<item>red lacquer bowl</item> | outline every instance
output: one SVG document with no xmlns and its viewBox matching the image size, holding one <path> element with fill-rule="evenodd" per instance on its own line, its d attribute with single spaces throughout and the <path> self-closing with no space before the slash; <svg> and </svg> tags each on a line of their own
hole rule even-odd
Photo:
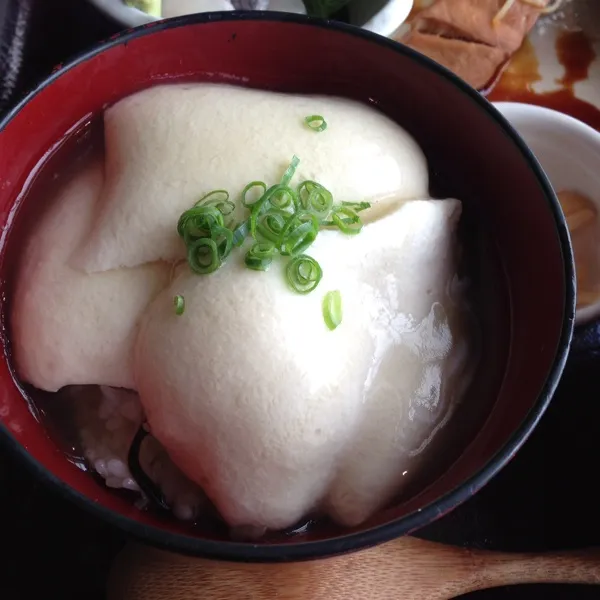
<svg viewBox="0 0 600 600">
<path fill-rule="evenodd" d="M 6 323 L 10 301 L 9 270 L 17 255 L 10 233 L 29 175 L 50 150 L 81 118 L 155 82 L 211 80 L 289 92 L 335 94 L 373 103 L 413 134 L 426 153 L 435 192 L 464 200 L 466 237 L 486 246 L 471 246 L 471 262 L 486 291 L 481 297 L 482 359 L 477 378 L 464 404 L 468 411 L 484 410 L 484 417 L 469 435 L 469 443 L 460 446 L 448 435 L 444 452 L 453 461 L 432 472 L 433 482 L 412 498 L 396 503 L 353 531 L 318 525 L 305 534 L 256 544 L 235 543 L 220 534 L 182 525 L 173 519 L 136 509 L 130 501 L 110 491 L 68 462 L 29 409 L 26 399 L 13 379 L 10 363 L 10 339 L 3 340 L 7 355 L 0 363 L 0 439 L 45 481 L 107 522 L 149 543 L 187 553 L 234 560 L 293 560 L 331 555 L 376 544 L 418 529 L 463 502 L 493 477 L 526 440 L 549 403 L 565 363 L 573 326 L 575 298 L 572 254 L 567 228 L 556 198 L 541 168 L 517 134 L 488 102 L 446 70 L 400 44 L 353 28 L 290 15 L 253 13 L 214 13 L 162 22 L 122 34 L 58 70 L 22 102 L 0 125 L 0 223 L 3 229 L 1 263 L 3 315 Z M 478 261 L 488 251 L 497 261 Z"/>
</svg>

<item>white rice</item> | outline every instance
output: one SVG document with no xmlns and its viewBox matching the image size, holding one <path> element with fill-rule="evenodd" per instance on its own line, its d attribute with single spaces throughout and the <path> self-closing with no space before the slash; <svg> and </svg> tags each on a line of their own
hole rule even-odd
<svg viewBox="0 0 600 600">
<path fill-rule="evenodd" d="M 88 468 L 102 477 L 109 488 L 124 489 L 139 493 L 140 499 L 137 506 L 144 507 L 148 502 L 130 472 L 127 461 L 127 457 L 132 440 L 144 419 L 143 410 L 137 394 L 130 391 L 106 387 L 100 387 L 91 392 L 89 387 L 83 388 L 77 387 L 70 390 L 69 394 L 73 397 L 80 440 Z M 208 503 L 205 496 L 199 487 L 186 478 L 172 462 L 162 447 L 153 438 L 147 437 L 143 444 L 140 461 L 145 472 L 160 488 L 174 515 L 180 520 L 195 521 L 202 507 Z"/>
</svg>

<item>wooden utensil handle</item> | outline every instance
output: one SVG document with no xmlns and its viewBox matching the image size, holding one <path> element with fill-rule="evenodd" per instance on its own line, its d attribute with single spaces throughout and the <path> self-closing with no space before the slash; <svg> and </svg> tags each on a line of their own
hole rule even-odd
<svg viewBox="0 0 600 600">
<path fill-rule="evenodd" d="M 534 554 L 486 553 L 485 562 L 485 576 L 493 585 L 488 587 L 502 585 L 532 583 L 600 584 L 600 548 L 588 548 L 588 549 L 550 553 Z"/>
<path fill-rule="evenodd" d="M 600 550 L 593 550 L 539 555 L 498 553 L 463 549 L 406 537 L 363 552 L 325 560 L 297 563 L 267 564 L 240 564 L 208 561 L 184 557 L 134 545 L 126 549 L 115 563 L 109 584 L 109 600 L 289 600 L 398 600 L 446 600 L 461 594 L 484 588 L 522 583 L 600 583 Z"/>
</svg>

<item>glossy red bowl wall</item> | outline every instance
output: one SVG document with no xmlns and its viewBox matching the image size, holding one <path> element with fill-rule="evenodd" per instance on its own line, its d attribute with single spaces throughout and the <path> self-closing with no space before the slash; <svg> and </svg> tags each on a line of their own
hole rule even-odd
<svg viewBox="0 0 600 600">
<path fill-rule="evenodd" d="M 455 507 L 482 486 L 509 460 L 530 433 L 548 403 L 562 371 L 573 327 L 574 297 L 572 257 L 565 223 L 553 193 L 535 160 L 500 115 L 475 92 L 429 60 L 387 40 L 343 26 L 329 26 L 294 16 L 226 13 L 179 19 L 128 32 L 58 71 L 27 98 L 0 126 L 0 222 L 4 231 L 1 263 L 3 282 L 14 259 L 5 243 L 22 191 L 32 170 L 76 122 L 125 96 L 158 82 L 181 80 L 222 81 L 289 92 L 336 94 L 372 102 L 411 132 L 421 144 L 430 161 L 432 175 L 446 184 L 445 194 L 459 196 L 498 251 L 504 273 L 496 282 L 498 294 L 507 295 L 510 315 L 494 330 L 505 337 L 511 351 L 494 353 L 496 342 L 488 339 L 487 371 L 496 383 L 481 387 L 494 395 L 492 412 L 477 436 L 458 460 L 418 497 L 382 512 L 358 530 L 348 531 L 317 529 L 302 537 L 293 537 L 278 546 L 233 543 L 138 510 L 68 462 L 33 416 L 12 377 L 9 357 L 0 363 L 0 436 L 42 477 L 103 518 L 148 541 L 185 552 L 245 560 L 277 560 L 333 554 L 385 540 L 412 531 Z M 11 295 L 8 288 L 3 295 L 3 314 Z"/>
</svg>

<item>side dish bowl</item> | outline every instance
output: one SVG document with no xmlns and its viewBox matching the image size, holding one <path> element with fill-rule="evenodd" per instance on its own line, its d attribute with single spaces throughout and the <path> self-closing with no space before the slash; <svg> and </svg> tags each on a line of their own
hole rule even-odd
<svg viewBox="0 0 600 600">
<path fill-rule="evenodd" d="M 522 137 L 540 162 L 556 192 L 571 190 L 582 194 L 594 204 L 597 212 L 600 212 L 600 133 L 577 119 L 554 110 L 538 106 L 509 102 L 500 102 L 495 105 Z M 577 324 L 584 324 L 600 316 L 600 297 L 594 303 L 580 306 L 576 313 Z M 600 246 L 595 251 L 600 254 Z"/>
<path fill-rule="evenodd" d="M 0 259 L 3 317 L 6 323 L 10 302 L 10 270 L 15 258 L 6 250 L 24 190 L 41 164 L 75 125 L 123 97 L 161 81 L 213 81 L 295 93 L 333 94 L 371 103 L 409 131 L 421 145 L 429 162 L 432 183 L 446 196 L 463 200 L 467 236 L 476 230 L 500 260 L 498 270 L 481 269 L 492 299 L 506 298 L 505 319 L 486 324 L 486 305 L 482 302 L 482 364 L 471 394 L 473 411 L 486 407 L 487 415 L 467 446 L 420 494 L 391 506 L 360 526 L 346 531 L 326 524 L 278 542 L 243 543 L 139 509 L 67 460 L 38 421 L 11 369 L 10 339 L 3 339 L 5 354 L 0 363 L 0 442 L 9 447 L 42 480 L 110 524 L 146 542 L 180 552 L 222 559 L 252 561 L 296 560 L 326 556 L 363 548 L 415 531 L 453 509 L 480 489 L 510 460 L 532 432 L 551 399 L 564 367 L 572 333 L 575 308 L 573 261 L 568 231 L 557 198 L 533 154 L 498 111 L 475 91 L 432 61 L 394 42 L 356 28 L 292 15 L 253 12 L 198 15 L 147 25 L 113 38 L 56 71 L 30 94 L 0 124 L 0 223 L 3 232 Z"/>
</svg>

